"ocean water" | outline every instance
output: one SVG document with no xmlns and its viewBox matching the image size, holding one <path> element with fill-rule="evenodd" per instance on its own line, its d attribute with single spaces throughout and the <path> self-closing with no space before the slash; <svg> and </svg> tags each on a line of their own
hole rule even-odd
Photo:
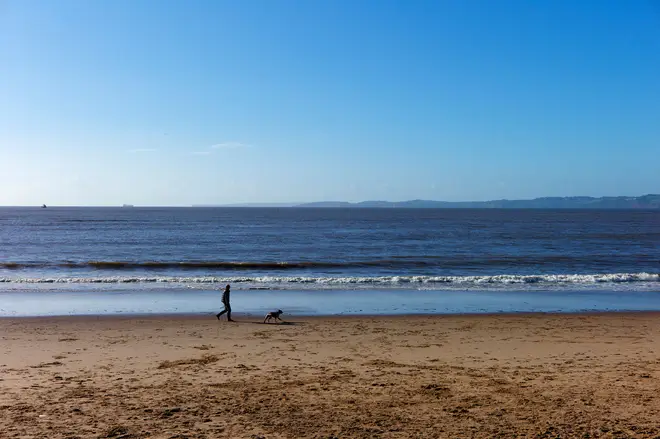
<svg viewBox="0 0 660 439">
<path fill-rule="evenodd" d="M 503 296 L 501 309 L 486 306 L 485 311 L 510 310 L 505 304 L 529 296 L 533 301 L 554 300 L 565 303 L 580 297 L 620 309 L 633 300 L 642 300 L 638 308 L 646 309 L 660 291 L 660 211 L 368 209 L 215 208 L 50 208 L 0 208 L 0 315 L 25 315 L 16 303 L 40 299 L 28 307 L 36 313 L 53 313 L 51 301 L 68 301 L 70 308 L 98 312 L 99 307 L 118 312 L 145 311 L 197 312 L 209 295 L 228 282 L 237 290 L 251 291 L 244 306 L 258 313 L 258 303 L 305 303 L 301 310 L 327 309 L 336 313 L 378 309 L 379 301 L 389 312 L 460 310 L 460 296 L 465 301 Z M 134 302 L 142 296 L 140 304 L 118 311 L 112 301 Z M 458 305 L 442 308 L 449 298 L 458 297 Z M 571 309 L 596 309 L 591 305 L 585 308 L 575 303 Z M 551 303 L 550 309 L 563 309 L 561 303 Z M 158 296 L 165 306 L 152 305 Z M 322 300 L 339 301 L 337 307 Z M 362 307 L 356 299 L 369 302 Z M 593 294 L 604 296 L 595 301 Z"/>
</svg>

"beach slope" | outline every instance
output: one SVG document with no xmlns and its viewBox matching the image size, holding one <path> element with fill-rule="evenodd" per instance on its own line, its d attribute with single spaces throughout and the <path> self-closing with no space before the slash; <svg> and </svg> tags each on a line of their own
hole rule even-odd
<svg viewBox="0 0 660 439">
<path fill-rule="evenodd" d="M 651 313 L 611 314 L 584 315 L 535 315 L 302 318 L 283 324 L 265 325 L 243 316 L 236 325 L 206 317 L 92 317 L 0 319 L 0 437 L 9 438 L 373 438 L 533 437 L 538 438 L 656 437 L 660 435 L 660 315 Z"/>
</svg>

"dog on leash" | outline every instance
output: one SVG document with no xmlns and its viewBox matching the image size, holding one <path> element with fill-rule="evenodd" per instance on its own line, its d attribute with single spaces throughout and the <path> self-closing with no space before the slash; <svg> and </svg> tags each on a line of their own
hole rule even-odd
<svg viewBox="0 0 660 439">
<path fill-rule="evenodd" d="M 265 323 L 269 322 L 270 320 L 281 321 L 280 316 L 284 312 L 281 310 L 276 310 L 278 311 L 273 311 L 268 313 L 265 317 L 264 322 Z"/>
</svg>

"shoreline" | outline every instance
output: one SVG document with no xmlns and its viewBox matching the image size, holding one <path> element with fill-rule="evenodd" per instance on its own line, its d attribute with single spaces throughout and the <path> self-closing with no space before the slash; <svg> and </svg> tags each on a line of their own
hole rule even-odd
<svg viewBox="0 0 660 439">
<path fill-rule="evenodd" d="M 282 315 L 282 323 L 270 323 L 271 326 L 280 324 L 285 326 L 289 323 L 302 323 L 301 320 L 310 321 L 354 320 L 369 319 L 398 320 L 421 318 L 473 318 L 559 316 L 596 316 L 617 315 L 623 317 L 646 316 L 656 316 L 660 318 L 660 310 L 613 310 L 607 311 L 535 312 L 502 312 L 480 313 L 421 313 L 375 314 L 313 315 L 297 314 L 293 316 Z M 101 320 L 116 321 L 144 320 L 151 321 L 198 321 L 203 322 L 210 320 L 225 324 L 232 324 L 224 319 L 218 321 L 215 317 L 215 312 L 206 313 L 155 313 L 133 314 L 128 313 L 112 314 L 45 315 L 23 316 L 0 316 L 0 322 L 13 320 L 20 321 L 64 321 L 68 320 L 77 321 L 97 321 Z M 245 323 L 256 323 L 263 324 L 264 315 L 242 313 L 233 311 L 232 315 L 238 324 Z"/>
<path fill-rule="evenodd" d="M 497 314 L 539 312 L 565 313 L 604 312 L 628 312 L 660 311 L 660 291 L 568 291 L 564 292 L 548 291 L 523 292 L 519 291 L 372 290 L 326 290 L 261 290 L 257 291 L 238 291 L 232 297 L 232 306 L 239 315 L 261 316 L 274 309 L 283 309 L 286 316 L 410 315 Z M 214 313 L 222 309 L 220 292 L 202 289 L 149 291 L 129 289 L 121 291 L 5 291 L 0 294 L 0 317 L 88 315 L 201 315 Z"/>
</svg>

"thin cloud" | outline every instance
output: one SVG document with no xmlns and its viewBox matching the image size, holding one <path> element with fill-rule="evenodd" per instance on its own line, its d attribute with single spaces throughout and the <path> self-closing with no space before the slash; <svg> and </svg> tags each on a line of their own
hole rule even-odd
<svg viewBox="0 0 660 439">
<path fill-rule="evenodd" d="M 129 150 L 129 152 L 134 153 L 138 153 L 153 152 L 157 151 L 156 149 L 152 148 L 137 148 L 139 149 L 135 149 Z"/>
<path fill-rule="evenodd" d="M 215 149 L 236 149 L 249 148 L 252 146 L 251 145 L 240 142 L 222 142 L 224 143 L 219 143 L 211 146 L 210 148 Z"/>
<path fill-rule="evenodd" d="M 248 144 L 240 142 L 231 141 L 229 142 L 224 142 L 212 145 L 207 150 L 201 151 L 195 151 L 191 152 L 192 155 L 205 156 L 211 155 L 220 150 L 228 150 L 233 149 L 233 150 L 250 148 L 253 146 Z"/>
</svg>

